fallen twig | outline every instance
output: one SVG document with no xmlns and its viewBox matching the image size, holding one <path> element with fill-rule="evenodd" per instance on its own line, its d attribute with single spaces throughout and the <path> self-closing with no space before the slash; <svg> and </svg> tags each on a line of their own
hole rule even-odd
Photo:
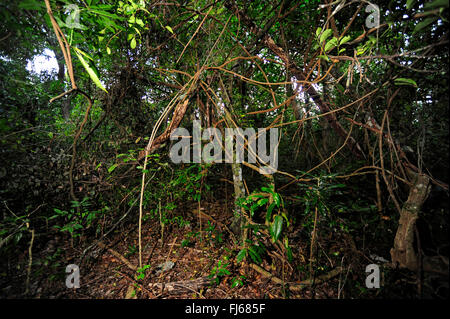
<svg viewBox="0 0 450 319">
<path fill-rule="evenodd" d="M 102 249 L 106 249 L 112 254 L 119 259 L 129 268 L 134 271 L 138 270 L 137 269 L 137 266 L 134 265 L 130 262 L 124 257 L 119 253 L 111 248 L 109 248 L 102 242 L 98 242 L 98 246 L 102 248 Z"/>
<path fill-rule="evenodd" d="M 338 267 L 334 269 L 328 273 L 313 279 L 307 279 L 303 281 L 295 283 L 289 282 L 285 282 L 277 277 L 276 277 L 259 266 L 255 264 L 250 264 L 250 267 L 257 271 L 265 277 L 269 277 L 275 283 L 284 285 L 288 285 L 291 291 L 300 291 L 309 286 L 313 284 L 318 284 L 326 281 L 338 275 L 342 272 L 342 268 Z"/>
<path fill-rule="evenodd" d="M 174 294 L 187 292 L 185 290 L 197 292 L 200 288 L 207 287 L 211 282 L 210 278 L 207 276 L 201 277 L 196 279 L 190 280 L 181 281 L 165 283 L 150 283 L 149 286 L 151 288 L 155 288 L 161 291 L 162 294 L 163 290 L 165 292 Z"/>
</svg>

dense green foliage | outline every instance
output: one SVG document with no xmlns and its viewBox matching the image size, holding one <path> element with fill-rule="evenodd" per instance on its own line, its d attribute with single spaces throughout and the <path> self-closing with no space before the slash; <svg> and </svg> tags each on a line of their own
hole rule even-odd
<svg viewBox="0 0 450 319">
<path fill-rule="evenodd" d="M 190 247 L 197 241 L 216 249 L 234 243 L 209 269 L 216 285 L 228 276 L 233 288 L 245 286 L 245 276 L 232 270 L 232 264 L 269 262 L 278 271 L 288 263 L 293 275 L 303 279 L 329 272 L 334 263 L 343 263 L 345 243 L 353 242 L 362 254 L 374 253 L 388 258 L 398 224 L 399 210 L 407 199 L 415 177 L 409 172 L 428 174 L 433 185 L 418 222 L 424 253 L 448 255 L 448 243 L 444 233 L 448 230 L 448 67 L 448 1 L 393 0 L 376 2 L 380 11 L 379 28 L 367 27 L 366 2 L 324 1 L 213 1 L 207 0 L 162 2 L 137 0 L 77 0 L 49 1 L 52 17 L 48 13 L 45 1 L 17 0 L 0 3 L 0 197 L 1 201 L 0 232 L 1 275 L 14 276 L 10 262 L 27 265 L 31 237 L 36 235 L 33 250 L 43 249 L 48 239 L 59 235 L 81 252 L 97 240 L 107 238 L 117 226 L 138 225 L 142 176 L 145 172 L 142 208 L 144 229 L 158 224 L 161 241 L 175 229 L 189 230 L 180 241 L 182 247 Z M 173 164 L 168 154 L 173 142 L 161 133 L 170 131 L 183 101 L 189 103 L 176 126 L 191 129 L 193 120 L 201 120 L 203 127 L 279 128 L 278 172 L 268 179 L 250 165 L 241 165 L 245 194 L 238 195 L 231 165 L 222 163 Z M 185 213 L 206 203 L 220 203 L 226 218 L 219 223 L 202 221 Z M 53 53 L 59 68 L 36 74 L 26 65 L 43 51 Z M 144 171 L 143 153 L 158 120 L 172 104 L 176 107 L 164 115 Z M 217 225 L 230 225 L 235 214 L 244 215 L 243 236 L 229 234 Z M 350 284 L 346 297 L 372 296 L 362 285 Z M 44 269 L 52 274 L 64 272 L 60 251 L 50 259 L 56 270 Z M 32 277 L 43 273 L 43 258 L 34 261 Z M 404 292 L 386 290 L 382 296 L 415 295 L 414 288 Z M 138 265 L 138 280 L 144 280 L 150 265 Z M 25 286 L 26 266 L 16 273 Z M 63 55 L 60 42 L 69 47 L 70 60 Z M 135 246 L 130 246 L 127 258 L 141 253 Z M 50 19 L 54 18 L 62 33 L 57 32 Z M 49 101 L 76 86 L 77 90 Z M 364 268 L 350 270 L 362 277 Z M 429 295 L 442 297 L 441 292 L 433 291 Z M 14 259 L 22 252 L 22 260 Z"/>
</svg>

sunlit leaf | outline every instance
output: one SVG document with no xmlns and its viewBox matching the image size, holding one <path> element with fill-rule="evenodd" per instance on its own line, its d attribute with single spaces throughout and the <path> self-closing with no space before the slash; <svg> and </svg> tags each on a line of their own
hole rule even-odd
<svg viewBox="0 0 450 319">
<path fill-rule="evenodd" d="M 325 46 L 324 51 L 327 52 L 329 51 L 338 45 L 338 40 L 335 36 L 334 38 L 327 42 Z"/>
<path fill-rule="evenodd" d="M 85 56 L 86 54 L 82 52 L 82 51 L 75 47 L 75 52 L 78 58 L 85 69 L 88 73 L 91 79 L 94 83 L 98 87 L 106 92 L 108 91 L 104 88 L 99 79 L 93 68 L 90 67 L 90 66 L 83 57 L 83 53 Z"/>
<path fill-rule="evenodd" d="M 320 33 L 321 33 L 322 29 L 321 27 L 318 27 L 316 31 L 316 37 L 319 37 Z"/>
<path fill-rule="evenodd" d="M 330 61 L 329 57 L 325 55 L 318 55 L 318 58 L 321 59 L 326 60 L 328 63 Z"/>
<path fill-rule="evenodd" d="M 169 26 L 164 27 L 170 32 L 173 34 L 174 33 L 171 27 Z"/>
<path fill-rule="evenodd" d="M 114 170 L 118 165 L 119 164 L 114 164 L 108 168 L 108 173 L 111 173 L 113 170 L 114 172 Z"/>
<path fill-rule="evenodd" d="M 342 45 L 346 43 L 351 40 L 351 37 L 349 36 L 344 36 L 340 41 L 340 43 L 338 44 Z"/>
<path fill-rule="evenodd" d="M 322 35 L 320 36 L 319 43 L 323 43 L 332 33 L 332 30 L 330 29 L 326 29 L 328 30 L 323 31 Z"/>
</svg>

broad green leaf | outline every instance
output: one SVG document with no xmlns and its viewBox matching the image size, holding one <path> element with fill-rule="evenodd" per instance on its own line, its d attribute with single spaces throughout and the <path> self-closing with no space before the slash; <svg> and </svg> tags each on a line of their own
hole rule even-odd
<svg viewBox="0 0 450 319">
<path fill-rule="evenodd" d="M 108 55 L 112 54 L 111 53 L 111 50 L 108 46 L 106 49 Z"/>
<path fill-rule="evenodd" d="M 330 61 L 329 57 L 325 55 L 318 55 L 318 58 L 321 59 L 326 60 L 328 63 Z"/>
<path fill-rule="evenodd" d="M 337 46 L 338 42 L 338 40 L 335 36 L 334 38 L 327 42 L 325 46 L 324 51 L 327 52 L 331 50 L 332 49 Z"/>
<path fill-rule="evenodd" d="M 136 18 L 136 24 L 137 24 L 142 27 L 144 27 L 144 23 L 142 19 L 138 18 Z"/>
<path fill-rule="evenodd" d="M 135 49 L 136 45 L 136 38 L 134 37 L 131 39 L 130 46 L 132 49 Z"/>
<path fill-rule="evenodd" d="M 276 242 L 279 238 L 280 235 L 282 231 L 283 223 L 283 219 L 280 215 L 276 215 L 275 214 L 273 223 L 271 225 L 271 230 L 273 242 Z"/>
<path fill-rule="evenodd" d="M 332 33 L 332 30 L 330 29 L 326 29 L 328 30 L 323 31 L 322 35 L 320 36 L 319 43 L 323 43 Z"/>
<path fill-rule="evenodd" d="M 81 63 L 88 73 L 91 79 L 96 85 L 98 87 L 106 92 L 108 91 L 103 87 L 103 86 L 100 81 L 93 68 L 92 69 L 80 53 L 82 53 L 82 51 L 75 47 L 75 52 L 77 56 Z"/>
<path fill-rule="evenodd" d="M 316 37 L 319 37 L 320 33 L 321 33 L 322 29 L 321 27 L 318 27 L 316 31 Z"/>
<path fill-rule="evenodd" d="M 351 37 L 349 36 L 344 36 L 340 41 L 340 43 L 338 44 L 342 45 L 346 43 L 351 40 Z"/>
</svg>

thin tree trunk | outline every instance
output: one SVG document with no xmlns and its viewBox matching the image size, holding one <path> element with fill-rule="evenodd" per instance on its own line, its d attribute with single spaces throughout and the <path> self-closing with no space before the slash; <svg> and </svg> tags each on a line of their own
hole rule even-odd
<svg viewBox="0 0 450 319">
<path fill-rule="evenodd" d="M 243 227 L 245 224 L 245 219 L 242 209 L 237 203 L 239 200 L 245 197 L 245 190 L 243 182 L 242 171 L 242 165 L 239 163 L 232 163 L 231 166 L 233 174 L 234 190 L 234 195 L 235 200 L 233 221 L 230 227 L 233 232 L 238 236 L 238 238 L 244 241 L 244 234 Z"/>
<path fill-rule="evenodd" d="M 423 204 L 427 198 L 430 190 L 430 179 L 428 176 L 421 174 L 417 174 L 413 185 L 410 190 L 409 196 L 400 213 L 400 217 L 399 224 L 394 241 L 394 246 L 390 251 L 392 263 L 402 268 L 407 268 L 413 270 L 417 270 L 417 256 L 414 247 L 414 231 L 416 222 L 419 216 L 420 211 Z"/>
<path fill-rule="evenodd" d="M 65 80 L 64 76 L 65 72 L 64 73 L 65 67 L 65 62 L 64 58 L 62 54 L 59 50 L 55 50 L 54 52 L 56 57 L 59 69 L 58 72 L 58 80 L 65 91 Z M 62 101 L 62 113 L 65 120 L 70 120 L 71 102 L 70 95 L 67 95 Z"/>
</svg>

